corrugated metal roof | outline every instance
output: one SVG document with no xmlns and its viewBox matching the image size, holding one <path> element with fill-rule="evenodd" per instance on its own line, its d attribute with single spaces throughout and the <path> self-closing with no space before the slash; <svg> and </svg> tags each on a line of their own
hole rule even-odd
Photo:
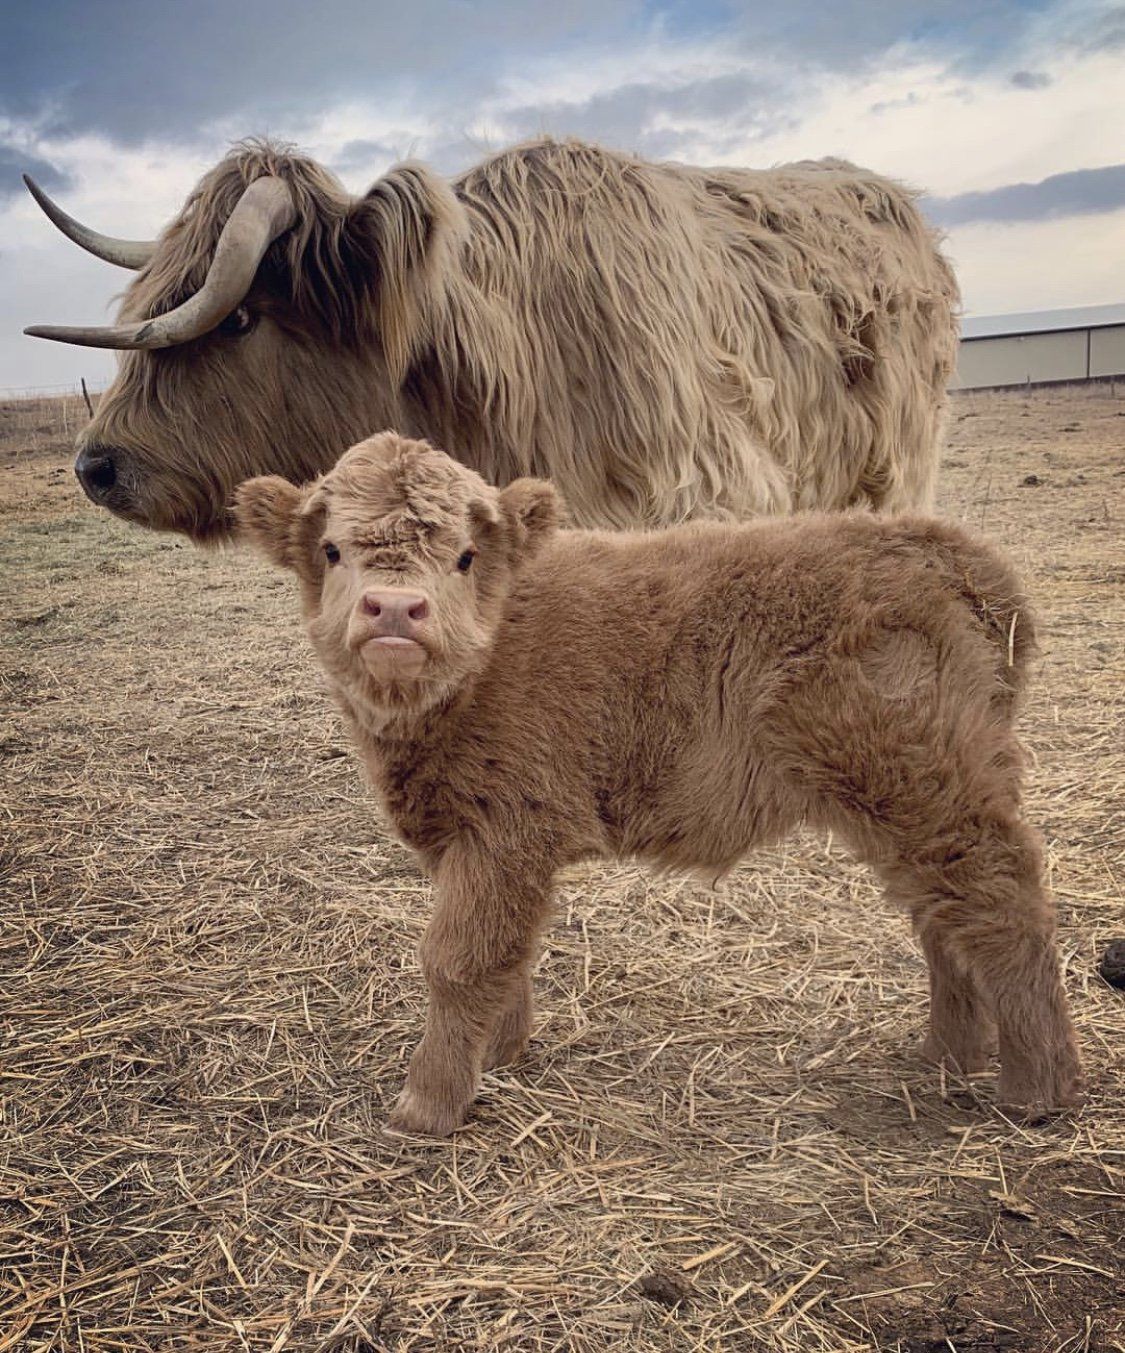
<svg viewBox="0 0 1125 1353">
<path fill-rule="evenodd" d="M 970 339 L 1125 324 L 1125 303 L 1117 304 L 1069 308 L 988 316 L 966 316 L 962 321 L 962 338 Z"/>
</svg>

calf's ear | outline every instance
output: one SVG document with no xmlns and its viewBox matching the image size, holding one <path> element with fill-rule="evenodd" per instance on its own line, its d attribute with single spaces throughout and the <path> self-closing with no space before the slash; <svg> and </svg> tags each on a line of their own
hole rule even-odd
<svg viewBox="0 0 1125 1353">
<path fill-rule="evenodd" d="M 298 523 L 307 493 L 279 476 L 264 476 L 245 481 L 235 490 L 234 511 L 239 537 L 252 543 L 279 567 L 292 569 L 297 566 L 294 548 L 297 543 Z"/>
<path fill-rule="evenodd" d="M 512 537 L 513 552 L 516 557 L 527 557 L 536 552 L 561 523 L 564 513 L 562 500 L 554 486 L 548 481 L 534 478 L 520 478 L 509 484 L 499 495 L 499 504 L 502 517 L 508 522 Z"/>
<path fill-rule="evenodd" d="M 485 535 L 501 521 L 497 496 L 489 498 L 481 497 L 472 499 L 468 506 L 471 526 L 474 532 Z"/>
</svg>

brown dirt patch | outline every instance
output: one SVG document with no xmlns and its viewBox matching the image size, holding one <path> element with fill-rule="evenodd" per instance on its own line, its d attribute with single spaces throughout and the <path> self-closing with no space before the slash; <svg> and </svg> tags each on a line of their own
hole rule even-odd
<svg viewBox="0 0 1125 1353">
<path fill-rule="evenodd" d="M 420 1028 L 424 994 L 412 955 L 428 911 L 428 890 L 408 854 L 387 838 L 299 638 L 288 582 L 238 553 L 207 553 L 115 523 L 80 500 L 57 411 L 0 408 L 0 580 L 4 589 L 0 767 L 6 823 L 0 925 L 6 975 L 0 997 L 0 1349 L 43 1350 L 646 1350 L 1019 1350 L 1024 1353 L 1125 1349 L 1125 996 L 1097 977 L 1097 957 L 1122 924 L 1125 403 L 1108 387 L 960 397 L 943 479 L 945 509 L 1007 546 L 1027 575 L 1040 610 L 1045 651 L 1023 727 L 1035 758 L 1027 811 L 1047 835 L 1069 987 L 1094 1093 L 1082 1114 L 1033 1129 L 1007 1122 L 992 1106 L 994 1077 L 945 1082 L 919 1061 L 926 979 L 904 921 L 881 906 L 868 875 L 834 848 L 807 838 L 755 858 L 717 891 L 622 866 L 568 876 L 537 977 L 538 1029 L 528 1058 L 489 1077 L 469 1127 L 448 1144 L 411 1145 L 379 1131 Z"/>
</svg>

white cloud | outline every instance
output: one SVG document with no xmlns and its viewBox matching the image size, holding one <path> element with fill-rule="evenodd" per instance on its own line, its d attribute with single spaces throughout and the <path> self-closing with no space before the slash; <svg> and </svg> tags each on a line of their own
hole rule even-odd
<svg viewBox="0 0 1125 1353">
<path fill-rule="evenodd" d="M 1119 55 L 1027 53 L 1036 71 L 1050 79 L 1047 89 L 1013 86 L 1009 68 L 969 78 L 924 54 L 916 45 L 904 44 L 889 50 L 880 69 L 850 76 L 801 69 L 787 73 L 787 106 L 770 110 L 779 130 L 761 132 L 759 121 L 734 127 L 725 120 L 660 113 L 646 129 L 676 130 L 683 139 L 685 155 L 703 162 L 758 165 L 837 154 L 917 184 L 939 196 L 1042 178 L 1074 168 L 1116 162 L 1121 158 L 1120 128 L 1125 125 L 1125 82 Z M 692 47 L 679 43 L 615 57 L 607 56 L 579 69 L 562 68 L 552 60 L 505 83 L 480 114 L 494 132 L 512 134 L 511 115 L 537 106 L 551 109 L 555 118 L 629 86 L 662 85 L 671 92 L 704 80 L 734 74 L 777 83 L 778 71 L 769 63 L 752 63 L 714 44 Z"/>
<path fill-rule="evenodd" d="M 0 122 L 0 141 L 57 166 L 72 182 L 59 196 L 68 210 L 102 230 L 129 236 L 153 234 L 173 214 L 196 179 L 237 135 L 263 131 L 294 141 L 327 163 L 343 164 L 347 186 L 359 192 L 396 157 L 434 158 L 442 168 L 465 164 L 537 126 L 561 134 L 578 126 L 596 136 L 602 110 L 614 121 L 599 133 L 629 149 L 651 144 L 690 162 L 765 165 L 791 159 L 841 155 L 945 197 L 1121 161 L 1125 92 L 1121 55 L 1082 47 L 1075 39 L 1108 15 L 1107 0 L 1066 0 L 1033 19 L 1025 34 L 983 71 L 957 69 L 918 44 L 901 43 L 867 70 L 836 73 L 741 50 L 732 42 L 667 33 L 658 24 L 632 47 L 544 56 L 505 70 L 501 54 L 491 91 L 453 115 L 423 90 L 383 90 L 370 99 L 345 99 L 266 128 L 220 121 L 198 129 L 190 144 L 146 143 L 125 148 L 93 132 L 70 140 L 46 137 L 37 126 Z M 25 323 L 104 322 L 125 275 L 79 252 L 46 223 L 29 197 L 0 201 L 0 387 L 55 383 L 82 375 L 104 377 L 113 368 L 110 355 L 24 339 L 18 331 Z M 960 227 L 949 240 L 968 306 L 977 313 L 1125 300 L 1125 217 L 1118 212 L 1048 222 Z M 725 78 L 746 81 L 746 104 L 687 97 Z M 1035 72 L 1036 80 L 1012 84 L 1016 71 Z"/>
<path fill-rule="evenodd" d="M 111 377 L 115 360 L 112 353 L 48 343 L 22 335 L 21 328 L 32 323 L 108 323 L 129 275 L 81 251 L 48 223 L 30 196 L 22 192 L 0 204 L 0 294 L 4 297 L 0 333 L 0 389 L 73 382 L 84 376 L 99 387 Z M 33 128 L 0 124 L 0 139 L 52 163 L 68 176 L 70 186 L 54 194 L 71 214 L 106 233 L 135 238 L 153 237 L 180 207 L 187 191 L 213 158 L 207 152 L 157 144 L 123 148 L 96 134 L 59 141 L 38 136 Z"/>
<path fill-rule="evenodd" d="M 1028 91 L 1011 85 L 1006 72 L 969 80 L 931 64 L 909 61 L 909 50 L 891 54 L 889 67 L 870 81 L 837 80 L 823 90 L 817 104 L 804 115 L 798 130 L 745 147 L 770 160 L 812 155 L 841 154 L 913 182 L 940 196 L 1022 181 L 1035 181 L 1066 170 L 1119 161 L 1121 149 L 1120 128 L 1125 125 L 1125 87 L 1120 59 L 1094 55 L 1058 63 L 1040 62 L 1036 67 L 1053 77 L 1049 89 Z"/>
<path fill-rule="evenodd" d="M 1011 224 L 982 223 L 958 228 L 950 233 L 946 249 L 954 262 L 960 280 L 966 312 L 980 315 L 1114 302 L 1125 298 L 1125 208 L 1111 213 Z"/>
</svg>

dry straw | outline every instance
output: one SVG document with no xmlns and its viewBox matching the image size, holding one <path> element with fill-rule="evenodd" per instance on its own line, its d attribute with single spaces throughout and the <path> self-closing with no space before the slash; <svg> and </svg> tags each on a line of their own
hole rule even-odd
<svg viewBox="0 0 1125 1353">
<path fill-rule="evenodd" d="M 263 1353 L 393 1350 L 984 1350 L 1124 1350 L 1125 1000 L 1095 976 L 1100 947 L 1122 932 L 1124 727 L 1120 410 L 1105 390 L 964 398 L 956 404 L 945 479 L 948 509 L 1010 546 L 1039 598 L 1046 650 L 1024 726 L 1035 757 L 1028 811 L 1046 832 L 1071 998 L 1093 1085 L 1088 1110 L 1038 1128 L 1008 1122 L 992 1107 L 993 1075 L 963 1085 L 926 1069 L 916 1056 L 925 1014 L 924 969 L 903 921 L 881 908 L 868 875 L 832 846 L 804 838 L 752 861 L 718 889 L 651 877 L 632 865 L 576 871 L 561 883 L 558 919 L 537 974 L 538 1034 L 524 1063 L 489 1077 L 469 1128 L 445 1145 L 390 1139 L 380 1129 L 421 1026 L 423 992 L 412 954 L 428 911 L 428 891 L 408 853 L 387 840 L 299 642 L 288 586 L 237 554 L 210 554 L 115 524 L 78 501 L 59 429 L 47 438 L 0 408 L 4 609 L 2 765 L 6 835 L 0 929 L 6 975 L 0 989 L 0 1350 L 252 1350 Z"/>
</svg>

